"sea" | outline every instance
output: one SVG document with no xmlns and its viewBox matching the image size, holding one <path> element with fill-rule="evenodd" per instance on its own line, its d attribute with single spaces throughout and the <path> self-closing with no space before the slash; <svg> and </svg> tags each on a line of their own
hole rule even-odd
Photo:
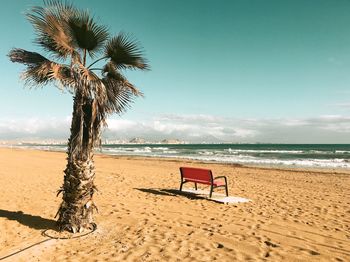
<svg viewBox="0 0 350 262">
<path fill-rule="evenodd" d="M 135 156 L 165 158 L 173 158 L 195 160 L 223 163 L 238 164 L 254 166 L 260 166 L 298 168 L 345 169 L 350 169 L 350 144 L 170 144 L 105 144 L 95 152 L 108 155 L 125 156 Z M 54 151 L 66 151 L 67 147 L 63 145 L 22 144 L 17 147 Z"/>
</svg>

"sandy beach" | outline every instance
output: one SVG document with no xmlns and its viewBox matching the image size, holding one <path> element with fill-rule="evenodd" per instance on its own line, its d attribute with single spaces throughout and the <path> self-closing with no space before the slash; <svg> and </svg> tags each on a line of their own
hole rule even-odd
<svg viewBox="0 0 350 262">
<path fill-rule="evenodd" d="M 0 179 L 1 183 L 0 200 L 0 258 L 4 261 L 214 261 L 350 261 L 350 172 L 344 170 L 315 172 L 317 171 L 284 170 L 204 163 L 182 160 L 151 159 L 132 157 L 116 157 L 100 155 L 95 156 L 97 174 L 95 182 L 100 192 L 94 198 L 100 212 L 95 216 L 98 227 L 96 231 L 88 235 L 74 239 L 53 239 L 41 234 L 45 230 L 55 232 L 55 217 L 61 198 L 55 196 L 63 180 L 63 170 L 66 164 L 66 153 L 0 148 Z M 192 166 L 212 169 L 216 176 L 224 175 L 228 178 L 230 195 L 251 199 L 252 202 L 226 205 L 203 199 L 182 195 L 177 192 L 180 178 L 178 170 L 180 166 Z"/>
</svg>

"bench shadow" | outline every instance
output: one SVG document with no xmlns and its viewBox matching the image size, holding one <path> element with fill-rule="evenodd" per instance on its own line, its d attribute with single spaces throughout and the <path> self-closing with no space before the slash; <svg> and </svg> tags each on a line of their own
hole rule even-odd
<svg viewBox="0 0 350 262">
<path fill-rule="evenodd" d="M 48 229 L 57 230 L 56 223 L 56 221 L 51 219 L 47 219 L 40 216 L 35 216 L 28 214 L 26 214 L 21 211 L 12 211 L 4 210 L 0 209 L 0 217 L 6 218 L 9 220 L 14 220 L 24 225 L 34 229 L 41 230 Z"/>
<path fill-rule="evenodd" d="M 186 192 L 174 189 L 161 189 L 143 188 L 133 188 L 142 192 L 149 193 L 157 195 L 172 196 L 183 196 L 188 198 L 189 199 L 203 199 L 203 197 L 199 196 L 189 192 Z"/>
</svg>

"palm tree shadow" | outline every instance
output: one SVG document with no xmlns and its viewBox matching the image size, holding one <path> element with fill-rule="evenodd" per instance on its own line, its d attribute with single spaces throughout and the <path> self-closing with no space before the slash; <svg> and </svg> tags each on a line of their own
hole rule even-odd
<svg viewBox="0 0 350 262">
<path fill-rule="evenodd" d="M 14 220 L 22 224 L 31 228 L 39 230 L 43 230 L 48 229 L 57 230 L 56 224 L 55 220 L 43 218 L 39 216 L 35 216 L 28 214 L 26 214 L 21 211 L 12 211 L 4 210 L 0 209 L 0 218 L 3 217 L 8 219 L 9 220 Z"/>
</svg>

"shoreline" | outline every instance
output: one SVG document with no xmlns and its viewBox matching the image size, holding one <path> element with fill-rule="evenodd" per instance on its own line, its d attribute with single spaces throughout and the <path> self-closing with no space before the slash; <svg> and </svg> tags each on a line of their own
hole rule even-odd
<svg viewBox="0 0 350 262">
<path fill-rule="evenodd" d="M 103 157 L 120 158 L 128 159 L 129 158 L 144 160 L 144 159 L 151 160 L 155 160 L 175 162 L 185 162 L 201 164 L 208 164 L 238 167 L 241 168 L 252 168 L 264 170 L 288 171 L 295 172 L 321 173 L 328 174 L 337 174 L 350 175 L 350 169 L 344 168 L 332 168 L 324 167 L 320 168 L 312 167 L 294 167 L 283 165 L 263 165 L 245 164 L 225 162 L 214 161 L 206 161 L 181 157 L 169 157 L 165 156 L 163 157 L 155 156 L 151 156 L 127 155 L 119 155 L 113 154 L 101 153 L 96 150 L 93 155 L 98 155 Z M 31 148 L 26 148 L 14 146 L 15 147 L 1 146 L 0 147 L 1 148 L 24 150 L 29 150 L 45 152 L 51 152 L 62 153 L 66 154 L 66 152 L 62 150 L 50 150 Z"/>
</svg>

